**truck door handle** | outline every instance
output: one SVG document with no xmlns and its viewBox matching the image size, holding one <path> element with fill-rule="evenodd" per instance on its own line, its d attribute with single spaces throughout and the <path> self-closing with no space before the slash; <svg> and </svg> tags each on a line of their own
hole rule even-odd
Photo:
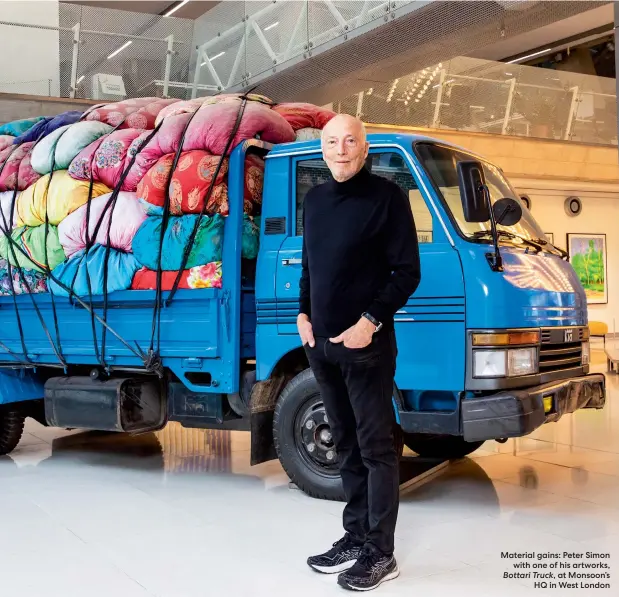
<svg viewBox="0 0 619 597">
<path fill-rule="evenodd" d="M 282 259 L 282 266 L 284 266 L 297 265 L 302 263 L 302 259 L 300 258 L 292 258 L 288 259 Z"/>
</svg>

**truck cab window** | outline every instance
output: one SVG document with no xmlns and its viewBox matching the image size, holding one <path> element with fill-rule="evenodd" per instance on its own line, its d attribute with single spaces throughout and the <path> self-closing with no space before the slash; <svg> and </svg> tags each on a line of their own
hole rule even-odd
<svg viewBox="0 0 619 597">
<path fill-rule="evenodd" d="M 324 160 L 320 159 L 311 159 L 297 162 L 296 171 L 296 236 L 303 236 L 303 208 L 305 197 L 310 189 L 331 179 L 331 174 Z"/>
<path fill-rule="evenodd" d="M 388 179 L 398 184 L 409 198 L 414 218 L 419 243 L 431 243 L 433 239 L 433 225 L 432 216 L 402 155 L 395 152 L 383 152 L 381 153 L 371 153 L 368 157 L 366 164 L 369 170 L 373 173 Z"/>
<path fill-rule="evenodd" d="M 381 152 L 379 153 L 370 153 L 366 161 L 366 167 L 373 173 L 388 179 L 398 184 L 409 198 L 417 230 L 419 243 L 432 243 L 433 222 L 431 214 L 402 156 L 395 152 Z M 307 193 L 310 189 L 331 179 L 331 174 L 323 159 L 310 159 L 297 162 L 296 171 L 296 236 L 303 236 L 303 225 L 302 221 L 304 200 Z"/>
</svg>

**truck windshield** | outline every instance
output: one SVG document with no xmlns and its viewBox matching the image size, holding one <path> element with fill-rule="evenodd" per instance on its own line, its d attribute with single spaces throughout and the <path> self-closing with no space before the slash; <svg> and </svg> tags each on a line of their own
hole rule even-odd
<svg viewBox="0 0 619 597">
<path fill-rule="evenodd" d="M 471 155 L 454 149 L 430 143 L 416 143 L 415 149 L 425 169 L 439 190 L 458 227 L 465 236 L 472 239 L 484 236 L 483 232 L 492 230 L 490 222 L 467 222 L 464 217 L 463 207 L 458 182 L 457 166 L 458 162 L 472 159 Z M 507 197 L 517 199 L 522 206 L 523 216 L 519 223 L 513 226 L 507 226 L 499 225 L 498 228 L 518 237 L 530 240 L 540 240 L 549 242 L 544 233 L 509 183 L 498 168 L 486 162 L 482 161 L 486 181 L 489 191 L 492 205 L 498 200 Z M 510 235 L 502 235 L 501 241 L 509 242 Z"/>
</svg>

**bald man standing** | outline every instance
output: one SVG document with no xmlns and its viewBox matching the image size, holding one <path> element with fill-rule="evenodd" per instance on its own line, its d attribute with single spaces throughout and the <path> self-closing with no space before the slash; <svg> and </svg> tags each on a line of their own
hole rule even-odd
<svg viewBox="0 0 619 597">
<path fill-rule="evenodd" d="M 322 153 L 333 179 L 311 189 L 304 200 L 304 230 L 298 328 L 310 365 L 320 389 L 337 454 L 346 501 L 343 516 L 344 535 L 328 552 L 308 558 L 309 566 L 321 573 L 339 573 L 338 582 L 345 589 L 367 591 L 399 575 L 399 571 L 394 555 L 394 535 L 399 503 L 399 456 L 396 452 L 393 435 L 395 424 L 392 400 L 397 350 L 394 329 L 394 315 L 415 291 L 420 281 L 420 264 L 416 230 L 408 197 L 397 184 L 369 172 L 365 165 L 369 150 L 363 123 L 352 116 L 338 115 L 329 122 L 322 132 Z"/>
</svg>

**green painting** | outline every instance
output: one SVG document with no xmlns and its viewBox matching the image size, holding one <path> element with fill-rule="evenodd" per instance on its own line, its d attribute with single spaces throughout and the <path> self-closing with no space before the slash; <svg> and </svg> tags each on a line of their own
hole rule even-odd
<svg viewBox="0 0 619 597">
<path fill-rule="evenodd" d="M 567 240 L 570 262 L 585 290 L 588 303 L 608 303 L 606 256 L 606 234 L 580 234 L 568 233 Z"/>
</svg>

